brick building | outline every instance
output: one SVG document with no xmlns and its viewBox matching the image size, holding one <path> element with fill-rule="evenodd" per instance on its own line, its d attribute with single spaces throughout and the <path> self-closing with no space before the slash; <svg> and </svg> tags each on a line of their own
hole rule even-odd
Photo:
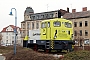
<svg viewBox="0 0 90 60">
<path fill-rule="evenodd" d="M 71 20 L 73 22 L 74 32 L 74 40 L 76 40 L 77 44 L 76 45 L 82 46 L 86 45 L 90 45 L 89 41 L 90 43 L 90 11 L 87 11 L 87 7 L 83 7 L 81 12 L 76 12 L 76 9 L 72 9 L 72 13 L 66 13 L 63 17 L 63 18 Z"/>
</svg>

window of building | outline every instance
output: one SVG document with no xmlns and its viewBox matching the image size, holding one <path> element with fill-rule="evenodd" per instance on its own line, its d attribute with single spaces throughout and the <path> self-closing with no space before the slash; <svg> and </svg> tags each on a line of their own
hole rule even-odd
<svg viewBox="0 0 90 60">
<path fill-rule="evenodd" d="M 37 19 L 39 19 L 39 15 L 37 15 Z"/>
<path fill-rule="evenodd" d="M 79 22 L 79 26 L 82 27 L 82 22 L 83 21 Z"/>
<path fill-rule="evenodd" d="M 44 22 L 41 24 L 41 28 L 46 28 L 46 22 Z"/>
<path fill-rule="evenodd" d="M 85 30 L 85 36 L 88 36 L 88 32 L 89 31 Z"/>
<path fill-rule="evenodd" d="M 14 41 L 12 41 L 12 44 L 14 44 Z"/>
<path fill-rule="evenodd" d="M 29 28 L 29 24 L 27 24 L 27 28 Z"/>
<path fill-rule="evenodd" d="M 44 19 L 44 15 L 41 15 L 41 18 Z"/>
<path fill-rule="evenodd" d="M 32 16 L 32 20 L 35 20 L 35 16 Z"/>
<path fill-rule="evenodd" d="M 5 33 L 8 35 L 8 32 Z"/>
<path fill-rule="evenodd" d="M 77 36 L 77 31 L 75 29 L 74 33 L 74 36 Z"/>
<path fill-rule="evenodd" d="M 39 29 L 39 22 L 36 22 L 36 29 Z"/>
<path fill-rule="evenodd" d="M 50 18 L 53 18 L 53 14 L 50 14 Z"/>
<path fill-rule="evenodd" d="M 28 37 L 29 35 L 29 30 L 27 33 Z"/>
<path fill-rule="evenodd" d="M 28 30 L 30 27 L 30 23 L 28 23 L 27 26 Z"/>
<path fill-rule="evenodd" d="M 12 39 L 14 39 L 14 36 L 12 36 Z"/>
<path fill-rule="evenodd" d="M 28 14 L 27 17 L 28 18 L 29 18 Z"/>
<path fill-rule="evenodd" d="M 22 28 L 24 29 L 25 28 L 25 24 L 22 24 Z"/>
<path fill-rule="evenodd" d="M 80 30 L 80 36 L 82 36 L 82 30 Z"/>
<path fill-rule="evenodd" d="M 8 40 L 6 40 L 6 43 L 8 43 Z"/>
<path fill-rule="evenodd" d="M 77 27 L 77 22 L 74 22 L 74 27 Z"/>
<path fill-rule="evenodd" d="M 32 29 L 34 29 L 34 22 L 32 22 Z"/>
<path fill-rule="evenodd" d="M 85 26 L 88 26 L 88 21 L 85 21 Z"/>
<path fill-rule="evenodd" d="M 46 18 L 50 17 L 48 16 L 50 15 L 46 14 Z"/>
</svg>

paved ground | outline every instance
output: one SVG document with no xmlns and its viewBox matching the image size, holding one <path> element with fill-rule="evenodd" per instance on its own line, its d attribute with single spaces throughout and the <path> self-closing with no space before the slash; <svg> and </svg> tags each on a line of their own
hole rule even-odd
<svg viewBox="0 0 90 60">
<path fill-rule="evenodd" d="M 5 57 L 4 56 L 0 56 L 0 60 L 5 60 Z"/>
</svg>

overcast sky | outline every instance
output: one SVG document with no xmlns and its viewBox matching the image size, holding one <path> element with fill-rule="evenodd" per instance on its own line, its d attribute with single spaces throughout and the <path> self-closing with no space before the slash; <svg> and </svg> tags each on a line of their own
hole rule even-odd
<svg viewBox="0 0 90 60">
<path fill-rule="evenodd" d="M 47 10 L 47 3 L 48 5 L 48 11 L 59 10 L 57 9 L 62 9 L 66 10 L 68 6 L 70 8 L 70 12 L 72 8 L 73 10 L 75 8 L 77 12 L 82 11 L 82 7 L 87 7 L 88 10 L 90 10 L 90 0 L 0 0 L 0 31 L 5 27 L 9 25 L 15 25 L 15 18 L 14 20 L 15 14 L 14 16 L 10 16 L 8 15 L 11 9 L 12 8 L 16 8 L 17 12 L 17 18 L 18 22 L 17 20 L 17 26 L 21 27 L 21 23 L 24 19 L 24 12 L 27 6 L 28 7 L 29 6 L 33 8 L 35 13 L 46 12 Z M 13 11 L 13 15 L 15 13 L 14 9 Z"/>
</svg>

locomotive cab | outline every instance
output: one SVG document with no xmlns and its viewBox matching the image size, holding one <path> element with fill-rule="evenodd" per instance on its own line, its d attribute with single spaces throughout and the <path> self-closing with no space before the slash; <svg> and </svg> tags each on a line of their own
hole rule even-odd
<svg viewBox="0 0 90 60">
<path fill-rule="evenodd" d="M 41 22 L 41 36 L 40 36 L 41 40 L 44 40 L 45 41 L 45 40 L 48 41 L 48 44 L 46 44 L 46 47 L 48 45 L 49 46 L 48 49 L 55 49 L 55 50 L 68 50 L 68 49 L 71 50 L 72 49 L 72 45 L 73 45 L 73 40 L 72 40 L 73 39 L 73 27 L 72 27 L 72 22 L 70 20 L 62 19 L 62 18 L 50 19 L 50 20 L 46 20 Z M 47 43 L 47 42 L 46 43 Z"/>
<path fill-rule="evenodd" d="M 51 20 L 47 21 L 49 20 L 47 20 L 43 22 L 42 20 L 41 27 L 41 40 L 71 40 L 73 36 L 71 35 L 73 35 L 73 31 L 72 28 L 73 30 L 72 26 L 72 22 L 67 20 L 61 19 L 54 19 L 56 20 L 53 19 Z"/>
</svg>

